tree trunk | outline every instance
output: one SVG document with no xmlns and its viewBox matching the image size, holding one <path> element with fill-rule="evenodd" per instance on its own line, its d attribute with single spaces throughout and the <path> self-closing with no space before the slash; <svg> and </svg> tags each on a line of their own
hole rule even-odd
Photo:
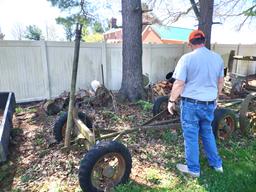
<svg viewBox="0 0 256 192">
<path fill-rule="evenodd" d="M 122 54 L 123 58 L 122 71 L 123 69 L 122 76 L 122 83 L 121 88 L 119 92 L 123 98 L 127 99 L 130 101 L 135 101 L 144 97 L 145 93 L 143 85 L 142 68 L 142 35 L 141 37 L 142 31 L 142 17 L 141 0 L 122 0 L 122 7 L 123 39 Z"/>
<path fill-rule="evenodd" d="M 76 29 L 76 34 L 75 45 L 73 62 L 72 71 L 71 83 L 70 96 L 68 112 L 67 124 L 65 134 L 65 142 L 64 140 L 65 147 L 69 147 L 70 145 L 70 140 L 71 132 L 73 125 L 73 111 L 75 103 L 75 92 L 76 88 L 77 74 L 79 58 L 80 45 L 81 37 L 82 25 L 77 24 Z"/>
<path fill-rule="evenodd" d="M 211 34 L 212 24 L 213 12 L 214 0 L 199 0 L 200 4 L 200 14 L 199 25 L 199 29 L 203 31 L 205 33 L 206 37 L 206 47 L 210 49 L 211 47 Z"/>
</svg>

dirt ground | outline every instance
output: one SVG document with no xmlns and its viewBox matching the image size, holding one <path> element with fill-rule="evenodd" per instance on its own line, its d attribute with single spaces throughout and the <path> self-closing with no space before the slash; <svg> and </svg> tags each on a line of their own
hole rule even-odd
<svg viewBox="0 0 256 192">
<path fill-rule="evenodd" d="M 13 128 L 11 134 L 9 160 L 0 166 L 0 191 L 7 192 L 33 192 L 61 191 L 70 192 L 81 192 L 78 180 L 78 171 L 80 163 L 86 151 L 85 147 L 78 142 L 73 142 L 69 151 L 63 151 L 63 142 L 57 143 L 53 134 L 53 128 L 56 121 L 62 112 L 56 115 L 47 115 L 42 107 L 43 103 L 29 103 L 31 104 L 17 106 L 15 115 L 13 119 Z M 176 178 L 177 174 L 175 164 L 184 160 L 183 149 L 183 140 L 181 130 L 179 128 L 170 130 L 153 130 L 143 131 L 123 136 L 121 142 L 126 145 L 131 153 L 133 163 L 130 179 L 134 182 L 151 187 L 157 183 L 156 175 L 166 176 L 168 178 Z M 145 102 L 133 104 L 117 104 L 115 113 L 111 108 L 85 106 L 81 106 L 80 111 L 84 112 L 92 118 L 94 128 L 100 128 L 120 130 L 133 128 L 152 118 L 152 104 Z M 252 119 L 256 122 L 256 116 L 255 112 Z M 153 180 L 149 175 L 154 175 Z"/>
<path fill-rule="evenodd" d="M 59 191 L 56 189 L 61 189 L 61 191 L 81 191 L 78 180 L 78 171 L 80 161 L 87 151 L 77 143 L 73 143 L 70 150 L 67 152 L 62 151 L 63 143 L 57 144 L 53 134 L 53 127 L 58 115 L 49 116 L 45 113 L 40 104 L 41 103 L 19 106 L 19 111 L 15 116 L 13 120 L 13 128 L 11 136 L 9 161 L 1 166 L 2 176 L 0 172 L 0 188 L 3 192 L 16 191 Z M 160 157 L 159 152 L 165 151 L 167 147 L 161 138 L 164 134 L 164 132 L 143 131 L 139 133 L 123 136 L 122 141 L 129 149 L 132 155 L 133 165 L 132 172 L 130 178 L 138 183 L 144 184 L 149 186 L 153 184 L 145 179 L 145 170 L 153 168 L 157 169 L 160 173 L 165 171 L 165 159 Z M 104 127 L 108 129 L 125 129 L 133 127 L 149 119 L 152 115 L 151 110 L 146 109 L 142 106 L 137 104 L 118 105 L 116 113 L 107 108 L 91 108 L 84 111 L 92 117 L 93 121 L 94 127 Z M 172 139 L 176 138 L 179 145 L 182 145 L 182 140 L 177 138 L 182 136 L 176 130 L 172 130 Z M 182 158 L 182 151 L 178 151 L 173 145 L 173 150 L 178 152 L 176 158 Z"/>
</svg>

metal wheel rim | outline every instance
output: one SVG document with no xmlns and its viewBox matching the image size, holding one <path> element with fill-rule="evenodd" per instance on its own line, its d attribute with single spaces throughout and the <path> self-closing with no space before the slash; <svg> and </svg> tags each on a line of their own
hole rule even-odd
<svg viewBox="0 0 256 192">
<path fill-rule="evenodd" d="M 255 134 L 256 132 L 256 119 L 254 116 L 253 118 L 253 113 L 255 113 L 256 102 L 256 98 L 251 98 L 253 99 L 249 102 L 247 116 L 249 119 L 249 124 L 247 128 L 248 130 L 249 128 L 249 133 L 251 134 Z"/>
<path fill-rule="evenodd" d="M 121 154 L 117 153 L 107 153 L 98 160 L 95 164 L 92 170 L 91 175 L 91 181 L 93 186 L 99 190 L 105 191 L 105 190 L 115 186 L 116 185 L 120 182 L 123 177 L 125 173 L 126 163 L 124 158 Z M 110 168 L 111 169 L 110 167 L 115 167 L 116 170 L 115 170 L 113 175 L 109 177 L 105 176 L 104 175 L 104 171 Z M 114 162 L 118 164 L 112 165 L 110 164 Z"/>
<path fill-rule="evenodd" d="M 219 125 L 218 134 L 218 138 L 222 139 L 223 140 L 227 139 L 234 130 L 235 128 L 235 123 L 232 116 L 228 115 L 229 116 L 225 116 L 222 121 L 221 125 Z"/>
</svg>

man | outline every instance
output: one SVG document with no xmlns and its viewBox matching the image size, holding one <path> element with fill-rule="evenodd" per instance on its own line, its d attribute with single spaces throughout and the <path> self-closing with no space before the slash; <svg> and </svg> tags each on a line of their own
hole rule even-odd
<svg viewBox="0 0 256 192">
<path fill-rule="evenodd" d="M 181 111 L 180 115 L 184 139 L 185 154 L 186 164 L 177 164 L 177 169 L 182 172 L 187 173 L 194 177 L 200 177 L 199 150 L 199 135 L 201 137 L 206 155 L 210 166 L 214 168 L 215 171 L 223 172 L 222 161 L 218 154 L 216 144 L 211 125 L 214 115 L 214 111 L 216 107 L 216 100 L 222 89 L 223 85 L 224 66 L 222 58 L 217 54 L 211 51 L 205 47 L 205 36 L 203 32 L 199 30 L 193 30 L 189 36 L 189 45 L 192 49 L 192 52 L 183 55 L 178 62 L 173 76 L 176 80 L 173 86 L 168 104 L 168 111 L 173 115 L 177 98 L 181 95 L 181 103 L 180 105 Z"/>
</svg>

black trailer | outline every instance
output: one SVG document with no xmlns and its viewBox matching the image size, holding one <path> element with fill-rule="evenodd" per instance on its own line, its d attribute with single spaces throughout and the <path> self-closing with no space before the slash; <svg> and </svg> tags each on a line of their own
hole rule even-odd
<svg viewBox="0 0 256 192">
<path fill-rule="evenodd" d="M 13 126 L 12 125 L 12 120 L 13 114 L 15 111 L 15 103 L 16 105 L 15 97 L 14 93 L 10 92 L 0 92 L 0 162 L 3 162 L 7 160 L 9 140 L 10 138 L 10 132 Z"/>
</svg>

